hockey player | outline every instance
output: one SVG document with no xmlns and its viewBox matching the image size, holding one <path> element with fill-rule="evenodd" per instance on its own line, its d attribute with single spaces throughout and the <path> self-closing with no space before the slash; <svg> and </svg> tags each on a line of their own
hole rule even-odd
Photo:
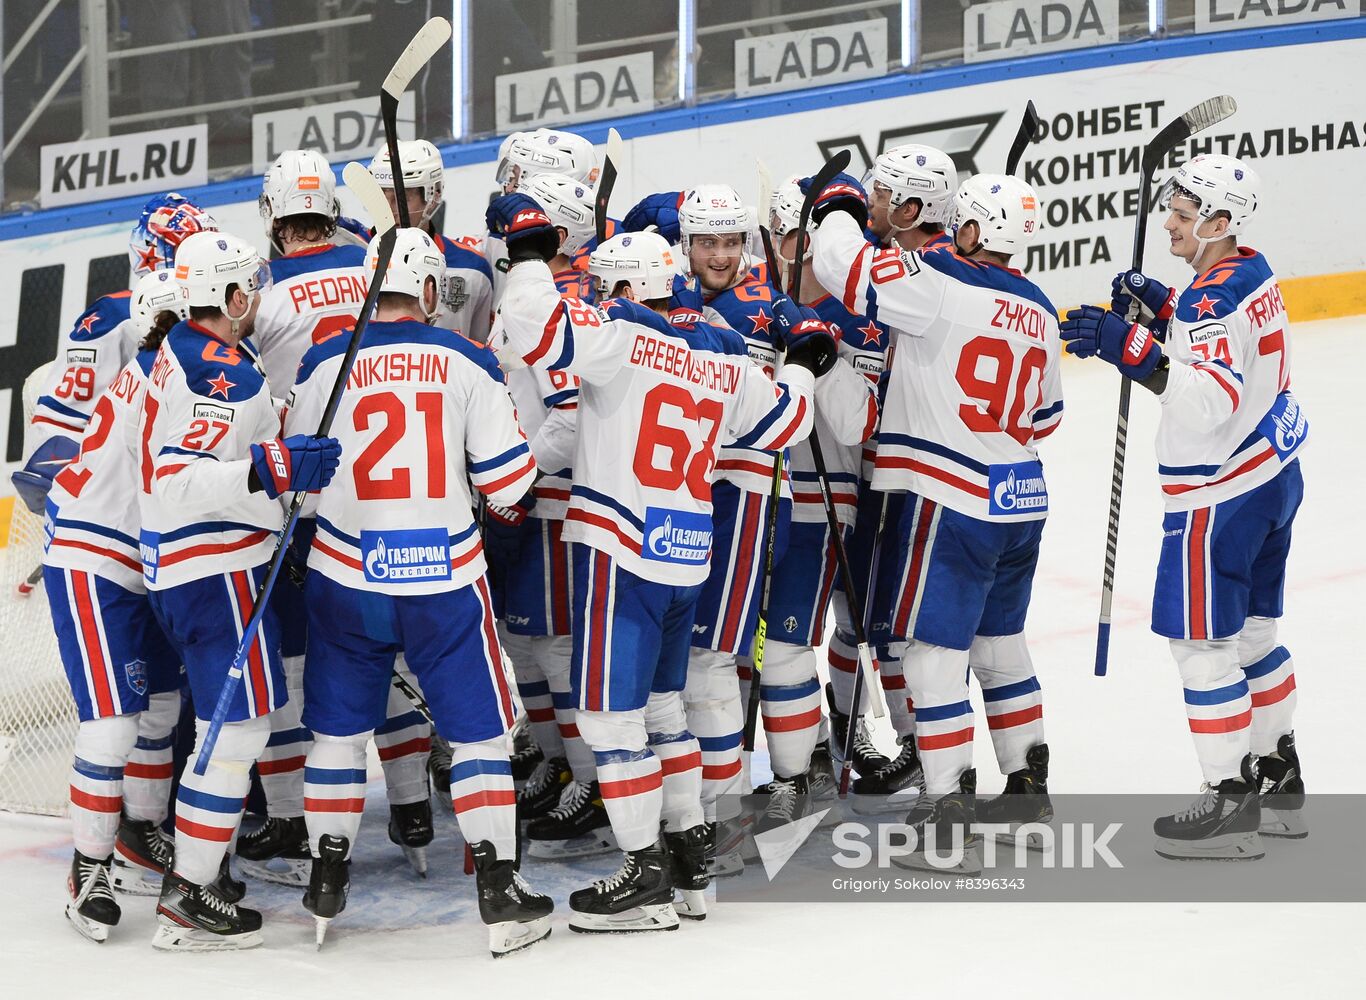
<svg viewBox="0 0 1366 1000">
<path fill-rule="evenodd" d="M 833 363 L 833 340 L 821 323 L 789 344 L 789 362 L 777 386 L 747 360 L 741 338 L 703 322 L 674 325 L 665 317 L 676 266 L 667 242 L 656 234 L 632 233 L 609 240 L 593 254 L 593 272 L 616 297 L 596 307 L 560 298 L 545 262 L 556 254 L 557 238 L 550 221 L 532 199 L 516 194 L 494 201 L 488 212 L 489 229 L 507 235 L 512 264 L 496 347 L 506 367 L 522 362 L 582 379 L 574 475 L 564 535 L 574 542 L 574 681 L 578 729 L 595 754 L 600 787 L 625 864 L 613 875 L 571 894 L 571 928 L 588 931 L 667 930 L 677 925 L 672 888 L 681 887 L 688 915 L 703 916 L 706 834 L 699 797 L 699 748 L 685 721 L 682 698 L 693 612 L 712 547 L 711 488 L 718 443 L 735 436 L 746 446 L 781 448 L 805 436 L 811 424 L 812 372 Z"/>
<path fill-rule="evenodd" d="M 846 308 L 867 311 L 899 332 L 879 433 L 873 488 L 909 492 L 898 528 L 899 584 L 891 625 L 916 713 L 916 739 L 928 799 L 911 814 L 923 850 L 904 859 L 911 867 L 924 866 L 925 835 L 965 837 L 962 868 L 980 868 L 980 854 L 967 825 L 978 820 L 1016 824 L 1052 815 L 1046 794 L 1047 757 L 1039 689 L 1022 632 L 1048 499 L 1036 443 L 1057 428 L 1062 411 L 1056 312 L 1046 296 L 1008 263 L 1032 238 L 1038 219 L 1034 190 L 1013 177 L 982 174 L 963 182 L 956 195 L 952 230 L 956 249 L 911 255 L 898 247 L 876 252 L 861 236 L 867 204 L 860 186 L 847 176 L 838 177 L 816 198 L 813 267 L 823 286 L 842 289 Z M 977 811 L 967 679 L 969 667 L 982 686 L 995 752 L 1012 793 Z"/>
<path fill-rule="evenodd" d="M 180 659 L 167 640 L 147 600 L 137 548 L 139 475 L 137 425 L 143 387 L 164 332 L 188 314 L 171 271 L 144 274 L 132 293 L 132 326 L 145 334 L 138 353 L 96 401 L 78 458 L 59 472 L 48 496 L 44 578 L 60 653 L 80 716 L 70 783 L 70 810 L 75 851 L 68 886 L 71 898 L 65 912 L 80 934 L 102 942 L 121 915 L 109 882 L 126 893 L 154 894 L 158 887 L 143 877 L 160 879 L 171 856 L 171 843 L 159 830 L 167 814 L 171 777 L 171 734 L 180 714 Z"/>
<path fill-rule="evenodd" d="M 493 306 L 492 291 L 493 274 L 488 261 L 478 252 L 436 232 L 434 219 L 443 205 L 444 167 L 440 152 L 427 140 L 398 140 L 398 148 L 409 215 L 412 225 L 428 233 L 445 257 L 447 268 L 436 325 L 457 331 L 479 343 L 487 342 Z M 368 168 L 387 194 L 397 219 L 398 213 L 389 151 L 386 144 L 379 149 Z"/>
<path fill-rule="evenodd" d="M 130 318 L 130 292 L 122 291 L 100 297 L 86 309 L 59 342 L 55 361 L 50 367 L 25 436 L 25 466 L 11 476 L 18 495 L 33 512 L 40 514 L 54 475 L 77 455 L 80 441 L 97 400 L 134 356 L 142 335 Z M 216 230 L 216 224 L 206 212 L 175 192 L 155 196 L 146 203 L 128 241 L 131 281 L 152 271 L 172 267 L 177 246 L 191 233 Z"/>
<path fill-rule="evenodd" d="M 1162 407 L 1156 442 L 1159 477 L 1166 508 L 1153 609 L 1152 630 L 1168 639 L 1181 676 L 1189 725 L 1206 785 L 1201 797 L 1187 809 L 1155 821 L 1158 854 L 1179 859 L 1247 860 L 1263 857 L 1259 834 L 1296 838 L 1308 834 L 1300 814 L 1304 791 L 1293 731 L 1295 679 L 1290 654 L 1277 638 L 1292 525 L 1304 492 L 1297 454 L 1308 434 L 1307 418 L 1290 390 L 1290 344 L 1286 310 L 1274 275 L 1264 255 L 1236 243 L 1259 207 L 1261 179 L 1246 163 L 1223 154 L 1196 155 L 1169 178 L 1159 194 L 1172 254 L 1189 264 L 1198 276 L 1180 293 L 1136 271 L 1123 272 L 1114 281 L 1111 312 L 1088 306 L 1070 313 L 1061 330 L 1069 351 L 1083 357 L 1098 356 L 1156 395 Z"/>
<path fill-rule="evenodd" d="M 282 152 L 265 176 L 259 206 L 268 238 L 283 254 L 270 262 L 271 284 L 262 296 L 253 336 L 273 392 L 282 399 L 293 385 L 301 358 L 309 347 L 353 326 L 368 289 L 364 246 L 333 244 L 339 212 L 334 173 L 324 157 L 313 149 Z M 268 806 L 268 821 L 239 839 L 236 851 L 244 871 L 263 880 L 298 886 L 307 882 L 311 863 L 304 820 L 304 765 L 311 736 L 300 721 L 307 614 L 300 586 L 288 577 L 272 590 L 272 600 L 282 626 L 281 647 L 291 700 L 271 715 L 273 729 L 267 748 L 257 766 Z M 390 807 L 390 839 L 403 849 L 419 875 L 425 872 L 425 849 L 434 835 L 426 765 L 431 743 L 431 726 L 396 689 L 391 693 L 389 718 L 376 730 L 375 741 L 384 772 Z M 295 548 L 304 562 L 312 525 L 305 522 L 295 536 Z"/>
<path fill-rule="evenodd" d="M 497 640 L 485 564 L 465 477 L 495 504 L 509 505 L 527 493 L 537 471 L 494 356 L 456 333 L 428 325 L 439 308 L 446 261 L 428 233 L 412 228 L 400 230 L 373 322 L 367 327 L 335 420 L 348 458 L 336 485 L 316 500 L 317 534 L 311 549 L 306 587 L 310 625 L 304 721 L 315 735 L 306 770 L 306 815 L 314 861 L 304 905 L 319 920 L 318 937 L 345 905 L 351 856 L 364 804 L 365 750 L 371 731 L 384 720 L 396 652 L 401 648 L 426 697 L 438 729 L 452 747 L 451 788 L 457 818 L 475 859 L 480 909 L 495 956 L 533 943 L 548 934 L 551 900 L 530 890 L 517 872 L 516 809 L 506 735 L 513 722 L 513 702 Z M 285 422 L 287 434 L 317 425 L 343 362 L 349 340 L 340 334 L 310 349 L 302 365 Z M 372 273 L 378 262 L 376 241 L 366 264 Z"/>
<path fill-rule="evenodd" d="M 155 613 L 184 661 L 198 717 L 206 721 L 217 702 L 283 519 L 277 497 L 289 490 L 318 490 L 330 480 L 340 453 L 335 439 L 298 436 L 281 440 L 279 417 L 250 335 L 269 272 L 250 244 L 227 234 L 206 233 L 188 237 L 177 252 L 176 275 L 184 287 L 191 317 L 168 332 L 147 378 L 140 415 L 140 549 L 144 579 Z M 174 864 L 162 883 L 156 948 L 197 950 L 248 947 L 260 943 L 260 913 L 237 906 L 212 885 L 241 817 L 251 766 L 262 754 L 271 730 L 269 714 L 287 701 L 286 685 L 279 654 L 279 622 L 269 609 L 262 620 L 207 772 L 199 777 L 187 763 L 178 794 Z"/>
<path fill-rule="evenodd" d="M 869 214 L 867 229 L 884 247 L 898 246 L 908 251 L 917 251 L 932 241 L 952 242 L 945 237 L 945 227 L 951 218 L 953 197 L 958 188 L 957 170 L 951 158 L 937 148 L 916 144 L 904 144 L 884 151 L 876 159 L 864 182 L 868 192 Z"/>
</svg>

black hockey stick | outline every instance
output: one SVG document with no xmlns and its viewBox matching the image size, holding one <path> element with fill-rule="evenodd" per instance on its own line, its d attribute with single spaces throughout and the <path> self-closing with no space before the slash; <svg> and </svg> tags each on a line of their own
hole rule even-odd
<svg viewBox="0 0 1366 1000">
<path fill-rule="evenodd" d="M 345 183 L 357 195 L 380 231 L 376 267 L 315 437 L 325 437 L 329 432 L 363 335 L 376 305 L 382 283 L 394 251 L 397 232 L 386 198 L 373 177 L 364 167 L 352 161 L 344 170 Z M 194 772 L 201 776 L 205 773 L 233 700 L 272 590 L 281 568 L 307 493 L 295 492 L 273 554 L 253 602 L 251 615 L 243 630 L 241 638 L 205 734 L 204 741 L 194 764 Z"/>
<path fill-rule="evenodd" d="M 1206 100 L 1166 125 L 1144 149 L 1141 161 L 1138 214 L 1136 220 L 1131 268 L 1139 271 L 1142 267 L 1150 202 L 1150 189 L 1156 169 L 1165 161 L 1172 150 L 1191 136 L 1231 116 L 1238 109 L 1234 99 L 1226 95 Z M 1133 380 L 1121 375 L 1101 599 L 1094 674 L 1105 677 L 1107 671 L 1115 568 L 1127 438 L 1127 426 Z M 1138 301 L 1134 299 L 1127 320 L 1134 323 L 1138 316 Z"/>
<path fill-rule="evenodd" d="M 1041 121 L 1033 103 L 1031 99 L 1027 105 L 1016 135 L 1011 147 L 1006 163 L 1006 173 L 1012 175 L 1016 172 L 1020 160 L 1025 150 L 1029 144 L 1037 139 Z"/>
<path fill-rule="evenodd" d="M 751 682 L 746 708 L 742 747 L 748 751 L 753 751 L 760 701 L 760 687 L 770 602 L 785 451 L 778 449 L 776 453 L 765 530 L 763 581 L 759 614 L 753 641 Z M 812 180 L 801 208 L 794 260 L 801 261 L 812 207 L 815 199 L 835 175 L 843 171 L 850 161 L 849 150 L 842 150 L 824 164 Z M 790 298 L 799 302 L 801 268 L 794 270 Z M 771 252 L 771 238 L 766 243 L 766 252 Z M 771 280 L 778 280 L 775 274 Z"/>
<path fill-rule="evenodd" d="M 624 146 L 616 128 L 609 129 L 603 166 L 595 191 L 594 204 L 594 212 L 596 243 L 600 246 L 607 238 L 607 212 L 610 199 L 617 178 L 618 166 L 623 157 Z"/>
<path fill-rule="evenodd" d="M 420 28 L 397 59 L 382 84 L 380 99 L 381 115 L 385 132 L 397 209 L 398 224 L 404 228 L 410 227 L 410 219 L 398 146 L 397 113 L 400 99 L 415 77 L 452 34 L 450 21 L 438 16 L 430 19 Z"/>
</svg>

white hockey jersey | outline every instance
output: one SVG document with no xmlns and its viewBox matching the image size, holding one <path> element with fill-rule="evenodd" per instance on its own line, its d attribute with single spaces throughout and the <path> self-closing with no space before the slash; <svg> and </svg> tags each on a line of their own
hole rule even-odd
<svg viewBox="0 0 1366 1000">
<path fill-rule="evenodd" d="M 1240 495 L 1273 478 L 1294 457 L 1308 436 L 1307 418 L 1290 390 L 1290 344 L 1288 319 L 1279 287 L 1265 258 L 1255 250 L 1240 247 L 1236 255 L 1214 264 L 1179 296 L 1163 350 L 1171 364 L 1156 440 L 1159 477 L 1167 511 L 1177 512 L 1206 507 Z"/>
<path fill-rule="evenodd" d="M 459 332 L 478 343 L 487 343 L 493 311 L 493 272 L 489 263 L 478 250 L 467 243 L 434 233 L 432 237 L 443 253 L 446 263 L 446 273 L 434 325 Z"/>
<path fill-rule="evenodd" d="M 1017 271 L 960 257 L 945 248 L 922 254 L 870 247 L 853 218 L 838 212 L 827 217 L 813 236 L 814 270 L 823 287 L 840 290 L 845 308 L 891 326 L 898 335 L 878 435 L 874 488 L 886 491 L 911 491 L 971 517 L 1002 522 L 1045 518 L 1049 499 L 1036 443 L 1054 430 L 1062 417 L 1057 311 L 1038 288 Z"/>
<path fill-rule="evenodd" d="M 145 591 L 137 536 L 141 525 L 138 501 L 141 471 L 138 450 L 138 426 L 144 388 L 157 352 L 141 351 L 119 373 L 111 385 L 97 399 L 90 422 L 82 439 L 80 456 L 56 476 L 46 504 L 44 565 L 90 572 L 104 577 L 137 594 Z"/>
<path fill-rule="evenodd" d="M 776 385 L 748 360 L 744 343 L 734 332 L 703 324 L 675 325 L 643 305 L 616 298 L 596 306 L 560 297 L 546 265 L 532 261 L 518 264 L 509 274 L 495 347 L 510 366 L 518 359 L 531 366 L 578 375 L 581 380 L 573 484 L 563 537 L 608 553 L 627 571 L 650 581 L 681 586 L 700 584 L 707 575 L 712 540 L 711 489 L 719 442 L 733 437 L 746 447 L 781 448 L 805 438 L 811 428 L 813 380 L 809 371 L 794 366 L 781 373 Z"/>
<path fill-rule="evenodd" d="M 316 513 L 317 532 L 309 554 L 309 567 L 346 586 L 397 595 L 439 593 L 471 585 L 487 569 L 466 478 L 496 506 L 518 501 L 532 485 L 537 469 L 493 353 L 456 333 L 411 320 L 368 324 L 330 433 L 342 444 L 342 464 L 330 485 L 305 505 L 305 513 Z M 286 435 L 315 432 L 343 361 L 349 338 L 340 335 L 311 349 L 304 358 L 286 415 Z"/>
<path fill-rule="evenodd" d="M 158 352 L 147 381 L 139 420 L 141 553 L 144 577 L 148 590 L 159 590 L 213 575 L 252 568 L 269 562 L 283 519 L 282 505 L 262 492 L 249 493 L 250 445 L 280 436 L 280 417 L 250 338 L 234 348 L 191 320 L 173 326 Z"/>
<path fill-rule="evenodd" d="M 259 352 L 271 390 L 283 399 L 293 384 L 301 359 L 309 348 L 337 331 L 353 327 L 367 293 L 369 276 L 364 266 L 366 247 L 324 245 L 300 250 L 270 262 L 272 284 L 262 295 L 252 337 Z"/>
</svg>

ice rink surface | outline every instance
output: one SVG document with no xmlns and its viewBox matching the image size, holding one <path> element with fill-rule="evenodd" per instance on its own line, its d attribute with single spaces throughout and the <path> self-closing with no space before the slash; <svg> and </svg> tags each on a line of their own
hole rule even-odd
<svg viewBox="0 0 1366 1000">
<path fill-rule="evenodd" d="M 70 846 L 65 820 L 0 815 L 0 969 L 10 997 L 326 997 L 436 996 L 558 998 L 888 995 L 931 997 L 984 993 L 1034 997 L 1200 997 L 1232 990 L 1241 998 L 1358 995 L 1364 904 L 1080 904 L 860 903 L 795 906 L 733 904 L 671 934 L 586 936 L 569 933 L 565 919 L 568 892 L 615 867 L 615 857 L 576 867 L 528 862 L 528 880 L 558 900 L 553 937 L 526 952 L 495 962 L 489 956 L 451 818 L 439 817 L 429 880 L 420 884 L 384 836 L 383 786 L 372 779 L 348 910 L 334 923 L 325 951 L 314 951 L 312 921 L 297 903 L 301 891 L 251 884 L 247 902 L 266 911 L 264 947 L 225 955 L 164 955 L 151 950 L 154 900 L 123 896 L 124 920 L 102 947 L 79 938 L 62 915 Z M 1062 427 L 1042 447 L 1052 504 L 1027 632 L 1043 691 L 1054 792 L 1196 791 L 1199 780 L 1175 667 L 1147 624 L 1162 518 L 1151 442 L 1159 404 L 1141 388 L 1134 393 L 1109 678 L 1093 678 L 1092 667 L 1118 380 L 1108 364 L 1064 362 L 1066 409 Z M 1366 494 L 1362 441 L 1354 427 L 1366 363 L 1366 319 L 1296 325 L 1291 378 L 1310 420 L 1310 443 L 1302 460 L 1307 491 L 1292 549 L 1281 639 L 1294 655 L 1299 696 L 1296 730 L 1309 792 L 1366 792 L 1355 734 L 1366 695 L 1357 630 L 1366 607 L 1366 549 L 1358 503 Z M 984 724 L 977 726 L 977 761 L 982 791 L 1001 788 Z M 1312 836 L 1285 849 L 1314 850 Z"/>
</svg>

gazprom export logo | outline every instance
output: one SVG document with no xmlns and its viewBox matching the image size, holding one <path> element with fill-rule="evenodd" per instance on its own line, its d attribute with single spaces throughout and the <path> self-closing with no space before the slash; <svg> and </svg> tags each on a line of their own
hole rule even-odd
<svg viewBox="0 0 1366 1000">
<path fill-rule="evenodd" d="M 1004 515 L 1028 512 L 1033 513 L 1046 513 L 1048 505 L 1047 489 L 1040 461 L 1008 464 L 997 464 L 989 467 L 989 514 L 994 515 Z"/>
<path fill-rule="evenodd" d="M 700 566 L 706 562 L 710 553 L 713 531 L 710 514 L 650 507 L 646 511 L 642 557 L 650 560 Z"/>
<path fill-rule="evenodd" d="M 421 529 L 397 529 L 381 531 L 362 531 L 360 545 L 365 578 L 368 582 L 389 583 L 406 583 L 451 579 L 449 536 L 444 528 L 425 528 Z"/>
</svg>

